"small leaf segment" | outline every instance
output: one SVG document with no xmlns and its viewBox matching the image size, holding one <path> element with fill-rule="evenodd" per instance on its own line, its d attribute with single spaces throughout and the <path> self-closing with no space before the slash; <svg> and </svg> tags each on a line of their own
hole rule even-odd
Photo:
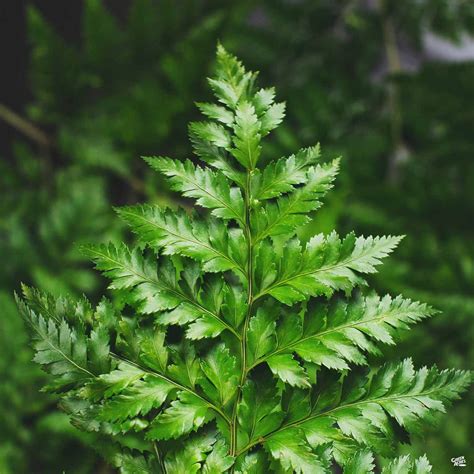
<svg viewBox="0 0 474 474">
<path fill-rule="evenodd" d="M 337 463 L 346 474 L 374 473 L 376 452 L 385 473 L 430 473 L 428 459 L 395 458 L 399 434 L 420 432 L 424 423 L 431 423 L 470 384 L 470 373 L 455 370 L 415 369 L 409 359 L 397 363 L 375 364 L 382 344 L 394 345 L 410 326 L 436 313 L 429 306 L 400 297 L 378 296 L 365 290 L 366 278 L 399 243 L 402 237 L 369 237 L 317 235 L 302 244 L 296 231 L 319 209 L 339 170 L 339 160 L 322 161 L 319 144 L 273 161 L 266 156 L 261 141 L 284 120 L 285 104 L 275 101 L 275 90 L 256 88 L 256 74 L 245 70 L 241 62 L 218 46 L 216 76 L 208 80 L 218 102 L 197 104 L 208 120 L 190 124 L 189 135 L 198 160 L 177 161 L 164 157 L 145 158 L 150 166 L 168 178 L 171 188 L 210 212 L 206 214 L 172 210 L 151 204 L 119 208 L 118 213 L 138 237 L 139 243 L 131 248 L 123 243 L 84 247 L 84 251 L 109 280 L 114 301 L 104 299 L 94 308 L 84 299 L 54 298 L 24 286 L 18 305 L 32 331 L 35 359 L 52 377 L 46 388 L 62 397 L 61 405 L 77 428 L 97 433 L 101 453 L 123 473 L 310 473 L 331 473 Z"/>
</svg>

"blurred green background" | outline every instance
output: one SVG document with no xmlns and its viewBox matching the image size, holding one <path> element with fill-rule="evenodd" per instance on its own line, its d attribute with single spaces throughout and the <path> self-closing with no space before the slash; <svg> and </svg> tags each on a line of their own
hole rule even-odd
<svg viewBox="0 0 474 474">
<path fill-rule="evenodd" d="M 122 238 L 122 231 L 111 206 L 146 201 L 177 205 L 177 198 L 140 159 L 141 155 L 163 154 L 178 158 L 190 157 L 186 123 L 199 117 L 193 102 L 209 99 L 205 78 L 211 72 L 218 39 L 250 68 L 260 70 L 262 84 L 276 86 L 279 98 L 288 102 L 287 120 L 266 146 L 267 157 L 279 157 L 320 141 L 326 158 L 343 155 L 342 172 L 334 192 L 311 225 L 302 230 L 302 238 L 336 227 L 341 234 L 353 229 L 360 234 L 407 234 L 405 241 L 373 281 L 376 289 L 427 301 L 443 312 L 408 335 L 405 343 L 387 351 L 394 359 L 412 354 L 418 365 L 435 363 L 442 367 L 472 368 L 474 357 L 474 39 L 474 3 L 470 0 L 261 0 L 245 1 L 190 0 L 40 1 L 29 4 L 13 0 L 0 6 L 1 27 L 11 26 L 14 8 L 18 27 L 5 45 L 3 67 L 17 73 L 26 86 L 21 92 L 3 72 L 0 112 L 0 254 L 3 262 L 0 277 L 0 418 L 0 473 L 113 473 L 90 446 L 95 440 L 76 431 L 56 408 L 57 400 L 38 391 L 45 377 L 30 360 L 27 336 L 12 300 L 20 281 L 56 293 L 85 294 L 96 302 L 105 285 L 77 250 L 77 244 Z M 451 410 L 439 426 L 400 452 L 427 453 L 437 473 L 456 472 L 449 459 L 463 455 L 474 470 L 472 392 Z M 11 52 L 13 47 L 23 45 L 23 56 Z"/>
</svg>

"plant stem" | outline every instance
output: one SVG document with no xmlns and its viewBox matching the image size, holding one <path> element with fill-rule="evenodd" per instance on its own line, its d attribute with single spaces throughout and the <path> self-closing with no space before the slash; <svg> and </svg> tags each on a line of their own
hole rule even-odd
<svg viewBox="0 0 474 474">
<path fill-rule="evenodd" d="M 166 474 L 166 468 L 164 462 L 157 445 L 156 442 L 153 442 L 153 445 L 155 452 L 156 457 L 163 474 Z"/>
<path fill-rule="evenodd" d="M 240 342 L 241 358 L 241 372 L 239 384 L 237 391 L 232 414 L 230 430 L 230 455 L 235 456 L 237 449 L 237 408 L 242 392 L 242 388 L 248 373 L 247 362 L 247 352 L 246 341 L 249 322 L 252 312 L 252 307 L 254 299 L 253 292 L 253 244 L 250 223 L 251 201 L 251 187 L 250 185 L 253 169 L 249 169 L 247 172 L 245 195 L 245 210 L 246 216 L 244 229 L 247 243 L 247 269 L 246 276 L 248 289 L 247 308 L 247 312 L 241 334 Z"/>
</svg>

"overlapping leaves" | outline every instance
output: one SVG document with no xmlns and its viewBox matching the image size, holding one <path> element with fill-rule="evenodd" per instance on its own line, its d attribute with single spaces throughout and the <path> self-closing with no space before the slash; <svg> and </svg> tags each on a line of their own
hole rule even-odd
<svg viewBox="0 0 474 474">
<path fill-rule="evenodd" d="M 285 453 L 287 463 L 297 472 L 329 472 L 320 468 L 321 462 L 314 450 L 328 445 L 332 445 L 332 453 L 338 464 L 351 466 L 351 461 L 360 449 L 367 447 L 380 454 L 391 455 L 396 437 L 393 422 L 411 433 L 417 433 L 422 423 L 433 423 L 437 417 L 470 383 L 470 374 L 462 371 L 439 371 L 435 368 L 415 371 L 409 359 L 399 364 L 388 364 L 367 378 L 354 376 L 346 381 L 338 380 L 327 382 L 316 398 L 295 392 L 296 401 L 290 402 L 287 411 L 288 422 L 261 440 L 270 454 L 278 459 Z"/>
<path fill-rule="evenodd" d="M 138 248 L 131 251 L 123 244 L 118 247 L 110 244 L 96 247 L 87 247 L 83 249 L 96 263 L 96 267 L 112 280 L 111 287 L 115 289 L 131 289 L 129 301 L 138 303 L 137 308 L 142 314 L 161 312 L 158 321 L 162 324 L 187 325 L 187 336 L 191 339 L 199 339 L 205 337 L 216 336 L 226 329 L 235 332 L 243 317 L 244 307 L 242 290 L 237 286 L 228 284 L 220 277 L 209 277 L 204 285 L 199 267 L 192 261 L 173 261 L 163 257 L 158 261 L 156 257 L 144 255 Z"/>
<path fill-rule="evenodd" d="M 355 286 L 366 283 L 360 275 L 376 272 L 375 267 L 381 263 L 381 259 L 387 256 L 398 244 L 402 237 L 356 237 L 352 233 L 341 240 L 334 232 L 327 236 L 320 234 L 312 238 L 306 245 L 304 249 L 298 239 L 295 238 L 289 241 L 279 254 L 268 241 L 262 242 L 258 247 L 255 260 L 255 278 L 257 289 L 256 299 L 269 295 L 286 304 L 291 305 L 296 302 L 305 300 L 312 296 L 330 296 L 337 290 L 348 292 Z"/>
<path fill-rule="evenodd" d="M 418 433 L 423 422 L 431 423 L 469 385 L 470 373 L 423 368 L 416 372 L 410 360 L 371 370 L 368 356 L 380 356 L 379 344 L 394 344 L 410 326 L 435 313 L 429 306 L 398 297 L 356 294 L 355 288 L 366 285 L 364 275 L 372 273 L 398 244 L 402 237 L 356 237 L 352 233 L 342 239 L 335 233 L 315 236 L 304 244 L 294 234 L 322 204 L 321 199 L 333 185 L 340 161 L 322 162 L 318 145 L 262 166 L 262 139 L 280 124 L 286 106 L 275 101 L 275 89 L 256 89 L 256 76 L 219 46 L 216 77 L 208 80 L 218 102 L 197 104 L 209 121 L 191 123 L 189 133 L 197 157 L 212 167 L 160 157 L 147 159 L 150 165 L 168 178 L 173 189 L 210 211 L 210 218 L 149 204 L 120 208 L 117 212 L 139 238 L 139 247 L 112 244 L 83 248 L 111 282 L 109 289 L 118 294 L 115 307 L 104 299 L 94 311 L 88 303 L 53 298 L 28 290 L 20 309 L 34 332 L 36 359 L 54 377 L 49 389 L 66 392 L 62 403 L 75 426 L 111 437 L 117 445 L 113 461 L 123 472 L 202 473 L 330 473 L 338 463 L 346 474 L 374 472 L 375 454 L 393 458 L 399 432 Z M 384 472 L 428 473 L 431 469 L 426 459 L 397 458 L 387 465 Z"/>
<path fill-rule="evenodd" d="M 249 340 L 249 363 L 252 369 L 265 361 L 272 371 L 285 382 L 294 386 L 307 387 L 311 385 L 305 369 L 297 360 L 336 370 L 349 370 L 349 364 L 366 365 L 368 361 L 363 353 L 379 354 L 376 343 L 394 344 L 399 332 L 422 319 L 432 315 L 434 310 L 425 305 L 398 297 L 394 299 L 387 295 L 383 298 L 373 296 L 366 298 L 358 298 L 348 302 L 342 299 L 336 299 L 330 303 L 318 302 L 295 314 L 280 307 L 281 315 L 275 314 L 275 308 L 261 307 L 250 320 L 248 336 Z"/>
</svg>

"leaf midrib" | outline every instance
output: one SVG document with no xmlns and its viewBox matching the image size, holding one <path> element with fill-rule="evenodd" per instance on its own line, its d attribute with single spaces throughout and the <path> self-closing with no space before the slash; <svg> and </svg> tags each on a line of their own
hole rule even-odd
<svg viewBox="0 0 474 474">
<path fill-rule="evenodd" d="M 303 163 L 305 164 L 297 165 L 290 173 L 284 174 L 286 173 L 280 173 L 278 179 L 274 179 L 265 185 L 260 188 L 259 193 L 254 197 L 257 199 L 270 199 L 281 196 L 283 194 L 291 192 L 291 190 L 284 192 L 279 192 L 276 196 L 268 197 L 259 197 L 264 196 L 267 191 L 272 189 L 276 184 L 287 182 L 286 181 L 298 172 L 309 166 L 309 163 Z M 299 183 L 297 183 L 287 183 L 292 189 L 294 185 Z M 288 160 L 290 158 L 285 158 L 285 165 Z M 296 161 L 296 155 L 292 155 L 295 156 Z"/>
<path fill-rule="evenodd" d="M 383 320 L 390 317 L 390 315 L 395 313 L 395 311 L 391 312 L 387 312 L 378 317 L 364 320 L 360 320 L 354 323 L 350 323 L 335 327 L 321 332 L 316 334 L 306 336 L 299 339 L 279 348 L 260 358 L 249 368 L 249 370 L 264 362 L 272 356 L 286 351 L 292 347 L 298 345 L 298 344 L 307 340 L 320 338 L 322 336 L 332 333 L 341 331 L 345 329 L 352 328 L 356 329 L 357 327 L 368 323 L 384 321 Z"/>
<path fill-rule="evenodd" d="M 177 170 L 170 171 L 175 175 L 173 176 L 178 176 L 187 182 L 193 185 L 207 195 L 219 202 L 222 206 L 222 207 L 227 209 L 231 211 L 236 219 L 242 224 L 243 224 L 242 218 L 236 210 L 231 206 L 230 206 L 217 195 L 211 193 L 204 188 L 195 180 L 190 179 L 187 175 Z M 230 186 L 229 189 L 230 191 Z"/>
<path fill-rule="evenodd" d="M 407 393 L 409 394 L 401 394 L 394 396 L 376 398 L 363 400 L 338 406 L 324 412 L 302 418 L 280 428 L 254 442 L 250 443 L 239 451 L 236 455 L 240 455 L 258 444 L 262 444 L 276 434 L 291 428 L 299 426 L 307 422 L 317 418 L 327 416 L 339 410 L 366 404 L 371 403 L 382 404 L 386 402 L 409 398 L 416 398 L 433 394 L 440 390 L 440 386 L 433 389 L 415 394 Z"/>
<path fill-rule="evenodd" d="M 365 253 L 355 257 L 346 259 L 336 264 L 327 266 L 321 267 L 315 270 L 306 271 L 278 281 L 270 285 L 263 291 L 258 294 L 255 298 L 255 300 L 267 294 L 274 288 L 284 285 L 292 280 L 296 279 L 300 277 L 309 275 L 317 273 L 324 271 L 328 271 L 340 267 L 347 266 L 351 263 L 359 259 L 367 257 L 371 254 Z M 391 250 L 391 249 L 385 250 L 388 254 Z M 375 258 L 384 258 L 382 256 Z M 360 272 L 363 273 L 370 273 L 368 272 Z M 355 272 L 352 268 L 351 270 Z"/>
<path fill-rule="evenodd" d="M 151 221 L 142 215 L 138 216 L 135 214 L 128 212 L 128 214 L 134 216 L 132 217 L 137 217 L 152 226 L 165 231 L 169 234 L 177 238 L 181 241 L 194 243 L 215 253 L 226 260 L 230 262 L 233 266 L 235 268 L 242 273 L 245 274 L 244 269 L 235 261 L 225 254 L 216 249 L 211 246 L 207 245 L 200 241 L 193 239 L 187 238 L 183 238 L 182 236 L 171 231 L 165 227 L 159 225 L 155 222 Z M 127 211 L 121 210 L 122 214 L 127 214 Z"/>
<path fill-rule="evenodd" d="M 284 210 L 284 213 L 280 213 L 276 219 L 261 232 L 256 236 L 255 241 L 256 243 L 260 241 L 269 235 L 270 235 L 270 230 L 280 223 L 283 219 L 289 215 L 294 214 L 298 214 L 305 215 L 308 213 L 293 213 L 292 210 L 296 204 L 305 200 L 303 191 L 301 192 L 304 188 L 295 190 L 293 194 L 279 198 L 279 200 L 284 199 L 290 202 Z M 281 209 L 278 203 L 270 204 L 277 206 L 279 210 Z M 321 202 L 318 199 L 314 199 L 315 203 Z M 297 193 L 296 196 L 294 193 Z"/>
<path fill-rule="evenodd" d="M 62 350 L 58 344 L 57 346 L 51 342 L 49 336 L 48 338 L 48 333 L 44 334 L 41 330 L 39 324 L 34 323 L 34 326 L 37 333 L 41 336 L 42 340 L 46 342 L 53 350 L 58 353 L 66 360 L 72 365 L 89 376 L 94 378 L 97 376 L 91 372 L 86 368 L 79 365 L 72 359 L 67 355 Z M 58 327 L 55 328 L 59 331 L 61 329 Z M 46 320 L 44 324 L 47 324 Z M 37 317 L 42 317 L 38 315 Z"/>
</svg>

